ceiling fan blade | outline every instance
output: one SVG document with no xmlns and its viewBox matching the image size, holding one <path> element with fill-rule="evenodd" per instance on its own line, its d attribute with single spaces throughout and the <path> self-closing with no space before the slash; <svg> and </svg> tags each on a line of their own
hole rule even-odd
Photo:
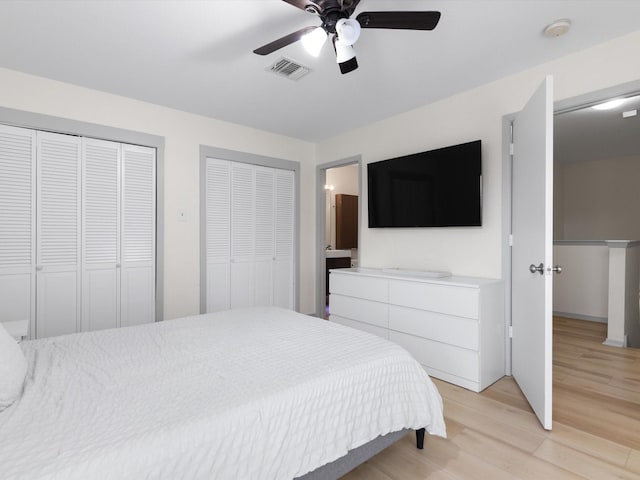
<svg viewBox="0 0 640 480">
<path fill-rule="evenodd" d="M 295 42 L 301 39 L 302 36 L 317 28 L 317 26 L 309 26 L 301 29 L 278 39 L 262 46 L 254 50 L 253 53 L 260 55 L 267 55 L 274 52 Z"/>
<path fill-rule="evenodd" d="M 322 10 L 321 6 L 315 2 L 310 0 L 283 0 L 284 2 L 289 4 L 297 8 L 310 12 L 314 12 L 318 13 Z"/>
<path fill-rule="evenodd" d="M 420 30 L 433 30 L 437 25 L 440 19 L 441 13 L 436 11 L 378 11 L 376 12 L 362 12 L 356 18 L 362 28 L 397 29 Z"/>
<path fill-rule="evenodd" d="M 360 2 L 360 0 L 342 0 L 342 4 L 343 10 L 349 17 L 353 14 L 357 6 Z"/>
<path fill-rule="evenodd" d="M 284 2 L 302 10 L 312 13 L 321 14 L 324 12 L 325 7 L 333 7 L 336 2 L 335 1 L 321 0 L 283 0 Z M 339 7 L 341 11 L 345 12 L 347 16 L 351 16 L 360 2 L 360 0 L 338 0 Z"/>
</svg>

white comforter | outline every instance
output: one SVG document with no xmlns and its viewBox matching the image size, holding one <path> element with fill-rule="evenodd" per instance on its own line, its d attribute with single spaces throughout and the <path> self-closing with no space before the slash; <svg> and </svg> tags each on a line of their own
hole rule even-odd
<svg viewBox="0 0 640 480">
<path fill-rule="evenodd" d="M 0 477 L 4 479 L 134 479 L 153 478 L 176 479 L 289 479 L 306 473 L 383 434 L 405 428 L 426 427 L 431 434 L 445 435 L 441 397 L 423 369 L 399 346 L 362 332 L 286 310 L 271 308 L 258 308 L 203 315 L 136 327 L 78 334 L 22 343 L 29 365 L 24 391 L 19 401 L 0 414 Z"/>
</svg>

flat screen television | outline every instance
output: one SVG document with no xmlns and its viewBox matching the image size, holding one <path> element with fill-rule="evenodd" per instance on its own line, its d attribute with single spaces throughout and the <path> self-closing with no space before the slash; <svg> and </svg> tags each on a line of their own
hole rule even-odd
<svg viewBox="0 0 640 480">
<path fill-rule="evenodd" d="M 367 164 L 368 186 L 368 214 L 369 228 L 396 227 L 459 227 L 482 226 L 482 185 L 481 162 L 481 140 L 462 144 L 371 163 Z"/>
</svg>

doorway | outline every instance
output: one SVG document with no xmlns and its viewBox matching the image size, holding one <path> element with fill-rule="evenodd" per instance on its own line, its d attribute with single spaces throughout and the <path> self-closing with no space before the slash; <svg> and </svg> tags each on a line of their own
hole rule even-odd
<svg viewBox="0 0 640 480">
<path fill-rule="evenodd" d="M 510 330 L 512 324 L 512 304 L 513 286 L 511 248 L 513 238 L 511 234 L 512 224 L 512 202 L 508 200 L 503 203 L 503 277 L 505 281 L 505 310 L 506 328 Z M 573 111 L 589 106 L 601 103 L 607 99 L 620 96 L 625 97 L 636 95 L 640 90 L 640 81 L 638 81 L 560 102 L 556 102 L 553 109 L 556 116 L 562 113 Z M 513 173 L 511 161 L 513 148 L 511 144 L 512 133 L 512 125 L 516 114 L 505 116 L 503 120 L 503 198 L 508 199 L 513 198 Z M 506 353 L 506 373 L 512 375 L 512 342 L 507 334 L 505 349 Z M 546 268 L 551 268 L 551 261 L 546 261 Z"/>
<path fill-rule="evenodd" d="M 635 258 L 640 250 L 640 222 L 637 218 L 637 212 L 640 207 L 640 198 L 637 193 L 640 182 L 640 138 L 637 133 L 640 129 L 640 95 L 624 94 L 597 104 L 557 114 L 555 118 L 554 140 L 554 257 L 565 266 L 565 273 L 554 280 L 553 315 L 608 324 L 606 344 L 620 346 L 626 345 L 640 347 L 640 320 L 637 302 L 638 288 L 638 276 L 631 271 L 638 268 Z M 624 306 L 625 300 L 635 305 L 635 312 Z M 626 261 L 619 264 L 618 255 L 624 255 Z M 636 300 L 625 299 L 624 290 Z"/>
<path fill-rule="evenodd" d="M 329 270 L 335 268 L 348 268 L 357 266 L 359 261 L 358 246 L 359 231 L 361 226 L 360 216 L 361 208 L 360 196 L 361 188 L 361 158 L 357 156 L 321 165 L 317 169 L 317 211 L 318 215 L 317 232 L 317 259 L 316 294 L 317 302 L 316 315 L 322 318 L 328 318 L 328 304 L 329 290 L 328 286 Z"/>
</svg>

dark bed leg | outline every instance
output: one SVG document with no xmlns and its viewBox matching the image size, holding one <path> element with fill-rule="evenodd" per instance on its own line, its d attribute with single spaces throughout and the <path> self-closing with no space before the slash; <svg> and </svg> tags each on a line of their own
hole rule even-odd
<svg viewBox="0 0 640 480">
<path fill-rule="evenodd" d="M 416 430 L 416 441 L 417 449 L 422 449 L 424 448 L 425 428 L 421 428 L 421 429 Z"/>
</svg>

